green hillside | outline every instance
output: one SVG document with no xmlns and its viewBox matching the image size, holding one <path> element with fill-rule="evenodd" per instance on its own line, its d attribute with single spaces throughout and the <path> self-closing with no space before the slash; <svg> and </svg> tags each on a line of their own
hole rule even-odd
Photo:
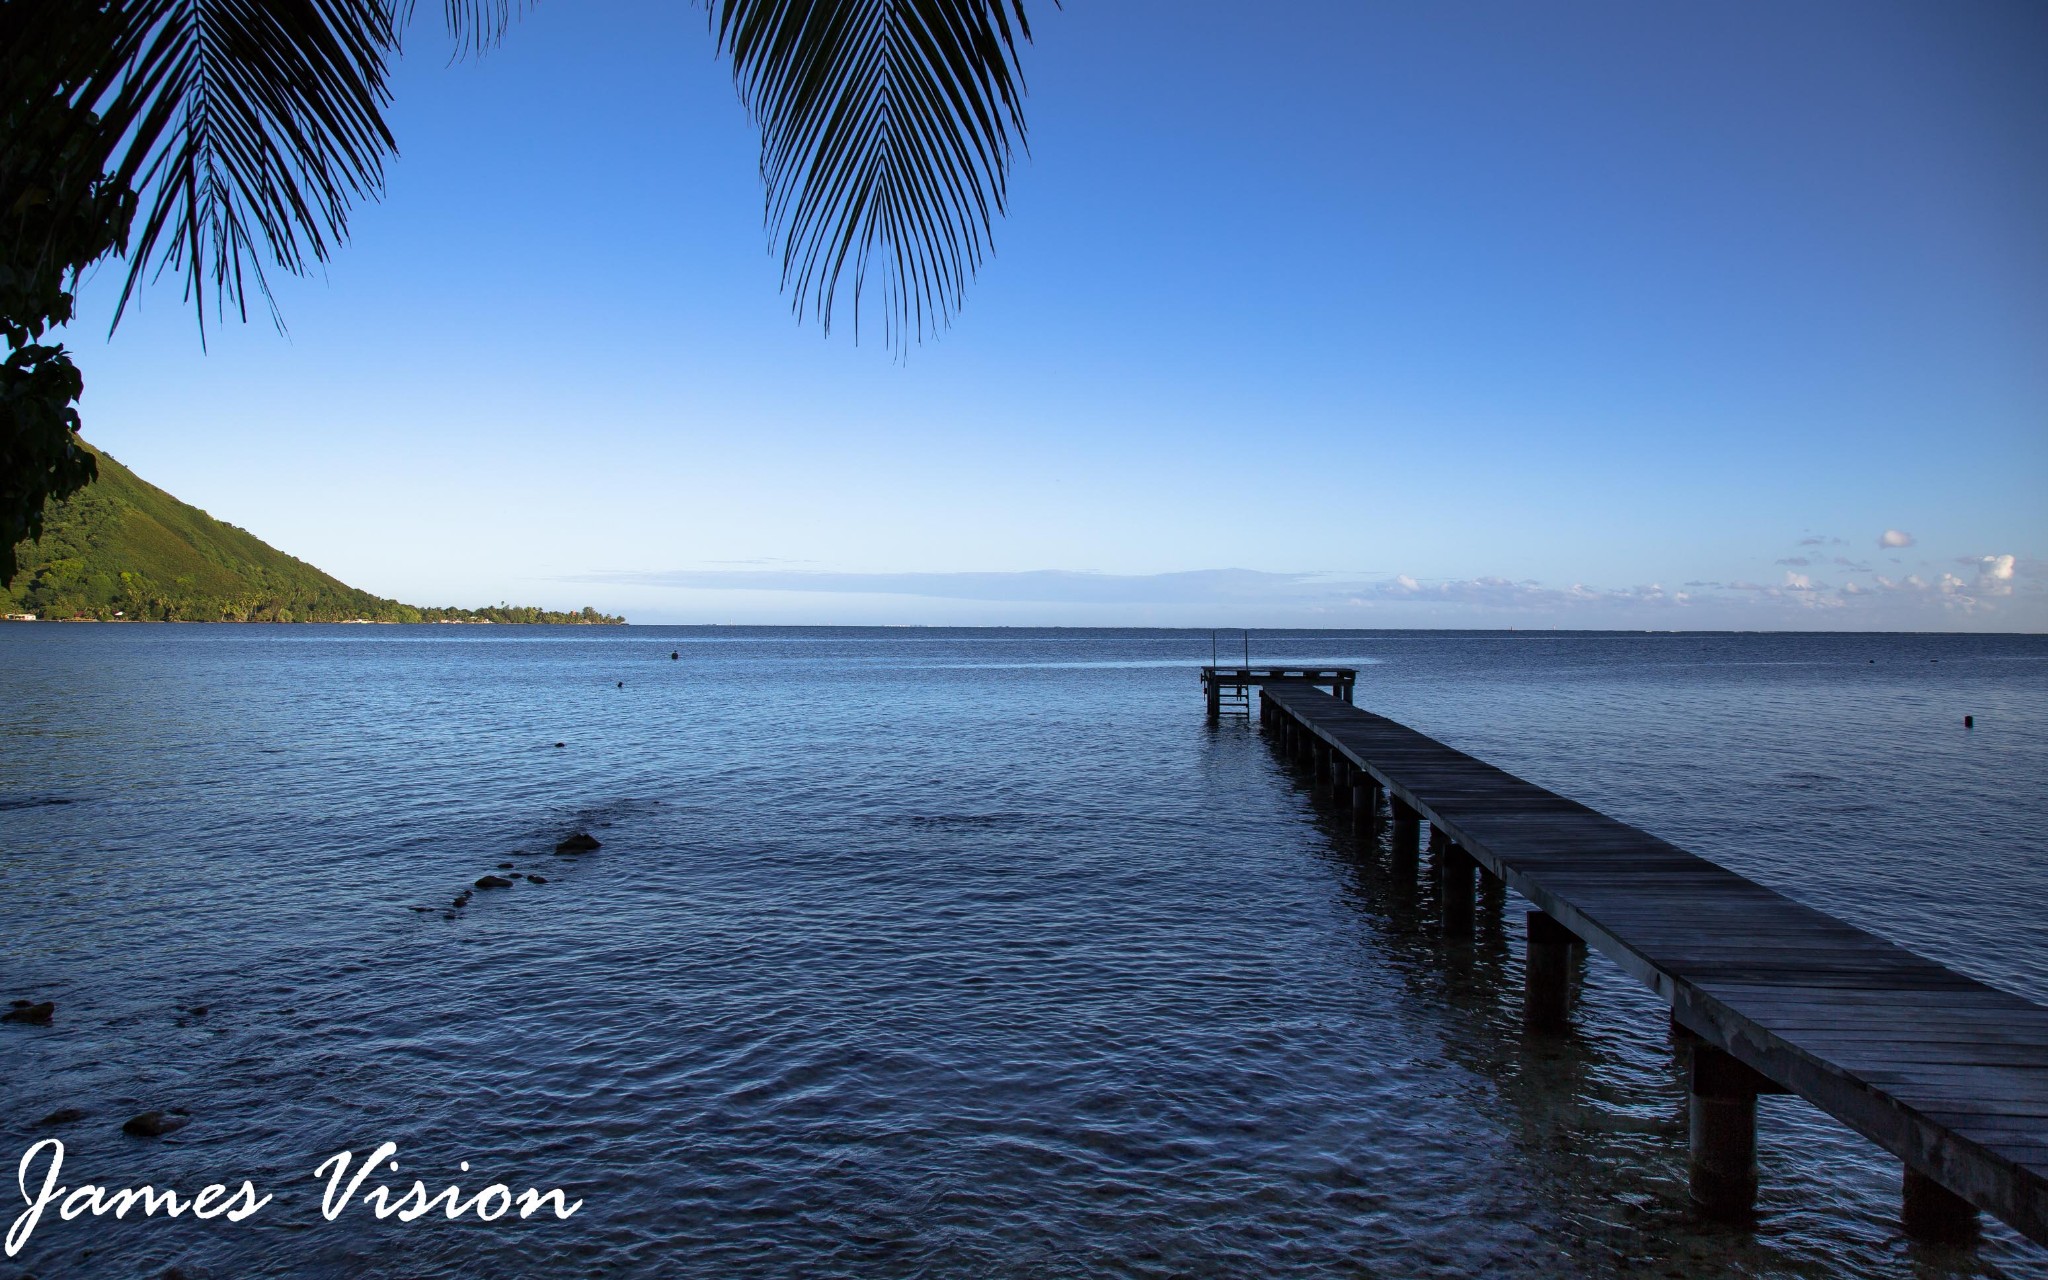
<svg viewBox="0 0 2048 1280">
<path fill-rule="evenodd" d="M 575 614 L 506 606 L 473 610 L 411 606 L 360 591 L 145 482 L 106 453 L 96 451 L 99 479 L 71 498 L 48 506 L 42 540 L 18 545 L 21 570 L 10 588 L 0 588 L 0 613 L 32 613 L 44 619 L 86 618 L 139 620 L 313 622 L 329 621 L 618 623 L 624 620 L 585 609 Z"/>
</svg>

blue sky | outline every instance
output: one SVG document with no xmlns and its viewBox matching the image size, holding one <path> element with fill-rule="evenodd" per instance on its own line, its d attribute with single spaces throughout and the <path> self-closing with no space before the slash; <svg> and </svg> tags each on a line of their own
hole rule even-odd
<svg viewBox="0 0 2048 1280">
<path fill-rule="evenodd" d="M 325 275 L 279 288 L 288 336 L 263 321 L 215 328 L 202 355 L 190 311 L 166 281 L 105 341 L 117 270 L 89 282 L 71 338 L 87 377 L 86 434 L 154 482 L 359 586 L 417 603 L 593 603 L 642 621 L 2048 629 L 2048 7 L 2028 0 L 1921 3 L 1209 3 L 1204 0 L 1040 0 L 1026 66 L 1031 134 L 995 250 L 949 332 L 898 360 L 881 342 L 795 323 L 762 224 L 755 140 L 697 9 L 643 0 L 540 4 L 490 57 L 451 65 L 432 25 L 414 30 L 391 115 L 403 154 Z"/>
</svg>

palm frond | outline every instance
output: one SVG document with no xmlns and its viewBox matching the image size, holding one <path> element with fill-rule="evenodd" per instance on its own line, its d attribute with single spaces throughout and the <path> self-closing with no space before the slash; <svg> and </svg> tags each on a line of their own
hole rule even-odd
<svg viewBox="0 0 2048 1280">
<path fill-rule="evenodd" d="M 513 21 L 528 4 L 529 0 L 443 0 L 443 10 L 446 27 L 457 46 L 456 53 L 481 54 L 496 46 L 502 39 Z M 401 31 L 409 25 L 417 0 L 399 0 L 396 24 Z"/>
<path fill-rule="evenodd" d="M 389 99 L 388 71 L 411 0 L 6 0 L 8 44 L 0 68 L 10 100 L 99 121 L 90 144 L 109 179 L 139 192 L 140 202 L 116 324 L 143 282 L 167 271 L 182 276 L 204 333 L 210 291 L 216 314 L 231 310 L 245 317 L 251 290 L 269 300 L 266 265 L 299 275 L 327 258 L 346 237 L 354 203 L 382 192 L 385 160 L 396 148 L 384 116 Z M 445 17 L 458 44 L 477 51 L 498 40 L 520 0 L 445 0 Z"/>
<path fill-rule="evenodd" d="M 1022 0 L 708 0 L 718 46 L 731 55 L 740 96 L 761 127 L 766 220 L 782 247 L 783 283 L 799 316 L 814 315 L 829 334 L 841 281 L 850 270 L 856 336 L 870 269 L 882 271 L 882 313 L 887 341 L 898 348 L 944 326 L 962 303 L 967 282 L 991 248 L 994 218 L 1004 211 L 1013 146 L 1025 143 L 1018 37 L 1031 38 Z"/>
<path fill-rule="evenodd" d="M 100 112 L 105 173 L 142 195 L 116 324 L 145 276 L 167 269 L 184 275 L 203 330 L 209 285 L 218 312 L 231 307 L 245 316 L 250 289 L 268 296 L 264 262 L 301 273 L 346 237 L 351 203 L 381 190 L 384 158 L 395 146 L 381 113 L 388 102 L 387 63 L 396 45 L 393 15 L 385 0 L 29 0 L 44 22 L 89 24 L 95 36 L 70 65 L 47 65 L 43 93 Z M 31 46 L 54 47 L 55 37 Z"/>
</svg>

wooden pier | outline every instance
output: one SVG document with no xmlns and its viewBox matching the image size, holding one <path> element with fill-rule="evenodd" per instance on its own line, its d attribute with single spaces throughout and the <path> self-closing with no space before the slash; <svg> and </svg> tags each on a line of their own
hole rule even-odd
<svg viewBox="0 0 2048 1280">
<path fill-rule="evenodd" d="M 1421 823 L 1430 824 L 1429 850 L 1442 886 L 1442 933 L 1454 940 L 1474 932 L 1475 901 L 1497 911 L 1508 886 L 1530 901 L 1524 1017 L 1533 1034 L 1557 1033 L 1569 1026 L 1572 956 L 1581 945 L 1598 950 L 1666 998 L 1689 1059 L 1691 1186 L 1695 1200 L 1712 1215 L 1740 1219 L 1754 1213 L 1756 1097 L 1765 1093 L 1797 1093 L 1903 1161 L 1902 1225 L 1920 1239 L 1968 1240 L 1981 1208 L 2037 1243 L 2048 1244 L 2048 1008 L 1986 985 L 1378 715 L 1323 692 L 1306 678 L 1261 681 L 1260 719 L 1280 750 L 1304 761 L 1365 832 L 1389 826 L 1396 867 L 1417 865 Z M 1215 716 L 1212 669 L 1203 669 Z"/>
<path fill-rule="evenodd" d="M 1226 709 L 1250 714 L 1249 692 L 1252 688 L 1278 684 L 1288 684 L 1317 689 L 1327 689 L 1330 694 L 1348 704 L 1352 701 L 1356 678 L 1356 668 L 1205 666 L 1200 669 L 1210 720 L 1217 720 Z"/>
</svg>

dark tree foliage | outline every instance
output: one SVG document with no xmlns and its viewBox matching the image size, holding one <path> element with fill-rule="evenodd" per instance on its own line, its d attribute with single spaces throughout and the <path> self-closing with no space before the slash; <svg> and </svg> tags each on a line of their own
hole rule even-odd
<svg viewBox="0 0 2048 1280">
<path fill-rule="evenodd" d="M 100 161 L 106 126 L 93 112 L 70 101 L 61 77 L 49 92 L 30 98 L 20 78 L 9 74 L 0 104 L 0 331 L 9 352 L 0 368 L 0 585 L 17 573 L 15 544 L 41 535 L 45 501 L 75 493 L 96 475 L 94 457 L 79 444 L 80 419 L 74 405 L 83 388 L 82 378 L 63 346 L 40 341 L 49 329 L 69 322 L 73 312 L 72 285 L 82 268 L 124 245 L 135 206 L 132 190 L 102 172 Z M 24 15 L 15 2 L 0 7 L 0 48 L 17 49 Z M 59 66 L 93 31 L 85 24 L 70 30 L 70 45 L 55 40 Z"/>
</svg>

